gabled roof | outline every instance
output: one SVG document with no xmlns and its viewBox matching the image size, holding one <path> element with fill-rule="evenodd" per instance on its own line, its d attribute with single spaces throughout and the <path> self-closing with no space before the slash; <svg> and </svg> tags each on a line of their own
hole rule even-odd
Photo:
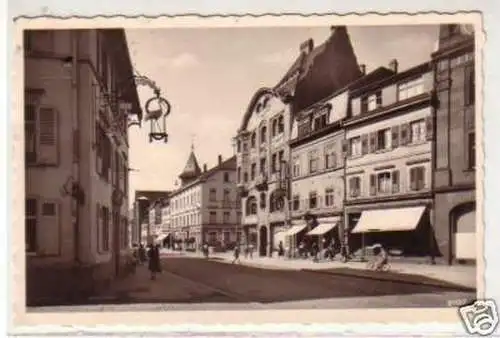
<svg viewBox="0 0 500 338">
<path fill-rule="evenodd" d="M 177 194 L 183 191 L 188 188 L 205 181 L 214 174 L 220 171 L 235 171 L 237 167 L 237 163 L 236 156 L 232 156 L 232 157 L 226 160 L 221 162 L 221 164 L 213 167 L 205 172 L 201 173 L 196 179 L 188 183 L 176 190 L 172 192 L 172 196 Z"/>
<path fill-rule="evenodd" d="M 179 176 L 179 178 L 184 179 L 188 179 L 197 177 L 201 174 L 201 170 L 195 155 L 194 153 L 194 149 L 192 149 L 185 166 L 183 171 L 182 172 Z"/>
</svg>

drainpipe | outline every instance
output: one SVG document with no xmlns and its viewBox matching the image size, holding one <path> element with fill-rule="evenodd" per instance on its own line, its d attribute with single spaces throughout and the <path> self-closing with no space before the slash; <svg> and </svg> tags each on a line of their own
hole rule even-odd
<svg viewBox="0 0 500 338">
<path fill-rule="evenodd" d="M 82 162 L 79 155 L 81 155 L 80 128 L 83 124 L 80 120 L 82 118 L 79 109 L 79 100 L 78 85 L 79 81 L 78 50 L 78 46 L 80 33 L 78 31 L 70 32 L 71 36 L 71 53 L 72 57 L 71 78 L 71 101 L 73 114 L 72 119 L 73 123 L 72 127 L 73 133 L 77 132 L 77 138 L 73 138 L 73 142 L 78 142 L 78 154 L 74 154 L 73 165 L 73 176 L 78 187 L 81 188 L 81 168 Z M 81 264 L 80 245 L 80 215 L 81 207 L 78 200 L 72 197 L 72 204 L 76 203 L 75 211 L 74 234 L 74 259 L 77 265 Z"/>
</svg>

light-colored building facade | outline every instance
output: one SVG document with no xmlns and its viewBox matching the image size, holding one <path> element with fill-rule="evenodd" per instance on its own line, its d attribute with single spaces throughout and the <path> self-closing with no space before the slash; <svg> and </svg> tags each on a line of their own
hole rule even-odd
<svg viewBox="0 0 500 338">
<path fill-rule="evenodd" d="M 451 264 L 465 262 L 476 263 L 476 237 L 477 231 L 476 208 L 476 186 L 475 182 L 476 168 L 476 146 L 475 129 L 477 116 L 475 102 L 476 90 L 475 81 L 476 75 L 475 64 L 474 28 L 470 25 L 449 24 L 440 26 L 438 49 L 432 55 L 435 74 L 435 87 L 438 104 L 435 115 L 436 126 L 435 130 L 436 134 L 434 171 L 435 191 L 435 229 L 439 252 L 445 259 L 446 263 Z"/>
<path fill-rule="evenodd" d="M 350 90 L 350 110 L 348 119 L 344 122 L 345 134 L 344 152 L 346 157 L 346 200 L 345 205 L 346 233 L 350 250 L 354 252 L 358 249 L 374 243 L 380 243 L 390 250 L 402 252 L 405 256 L 432 256 L 435 252 L 435 240 L 433 234 L 432 213 L 434 209 L 432 195 L 432 145 L 434 136 L 433 119 L 433 75 L 429 62 L 398 73 L 397 60 L 392 60 L 389 72 L 379 80 Z"/>
<path fill-rule="evenodd" d="M 344 131 L 341 124 L 347 114 L 349 98 L 347 89 L 343 89 L 329 98 L 298 114 L 292 125 L 291 139 L 290 143 L 291 151 L 290 169 L 291 173 L 291 188 L 292 194 L 290 204 L 291 219 L 296 220 L 292 243 L 286 243 L 295 247 L 299 241 L 318 241 L 321 247 L 330 243 L 332 239 L 338 243 L 340 239 L 338 233 L 343 214 L 344 188 L 344 159 L 342 151 L 342 146 L 344 142 Z"/>
<path fill-rule="evenodd" d="M 200 169 L 193 150 L 190 155 L 184 171 L 180 176 L 182 183 L 181 187 L 172 193 L 170 201 L 170 227 L 175 239 L 181 239 L 194 248 L 199 248 L 202 243 L 206 242 L 212 246 L 226 246 L 238 242 L 240 235 L 240 205 L 238 199 L 236 180 L 236 160 L 234 156 L 224 161 L 219 154 L 217 166 L 207 170 L 205 165 L 203 171 Z"/>
<path fill-rule="evenodd" d="M 357 79 L 362 75 L 355 56 L 346 27 L 332 26 L 330 35 L 325 42 L 315 48 L 312 38 L 300 44 L 299 55 L 294 63 L 274 88 L 262 88 L 255 93 L 243 117 L 243 121 L 236 137 L 238 170 L 243 213 L 242 221 L 246 241 L 257 245 L 260 256 L 270 255 L 278 243 L 274 243 L 279 234 L 291 226 L 289 220 L 291 191 L 288 178 L 292 167 L 288 142 L 290 141 L 292 121 L 296 118 L 298 113 L 309 108 Z"/>
<path fill-rule="evenodd" d="M 26 184 L 26 230 L 27 286 L 28 301 L 44 293 L 63 294 L 67 292 L 82 292 L 98 281 L 112 278 L 120 272 L 122 255 L 128 247 L 128 156 L 127 113 L 140 111 L 139 103 L 135 86 L 131 85 L 119 89 L 119 84 L 126 82 L 133 73 L 124 31 L 119 29 L 105 30 L 49 30 L 25 31 L 24 41 L 25 57 L 25 138 Z M 59 276 L 57 286 L 50 282 L 53 275 Z M 107 100 L 118 92 L 119 101 Z M 66 290 L 61 284 L 72 285 L 71 290 Z"/>
</svg>

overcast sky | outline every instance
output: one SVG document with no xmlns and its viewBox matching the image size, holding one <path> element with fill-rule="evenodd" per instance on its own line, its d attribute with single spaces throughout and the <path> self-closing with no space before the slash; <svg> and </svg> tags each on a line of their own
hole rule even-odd
<svg viewBox="0 0 500 338">
<path fill-rule="evenodd" d="M 316 45 L 321 44 L 330 34 L 329 26 L 309 28 L 270 28 L 150 29 L 135 29 L 126 31 L 133 66 L 141 75 L 146 75 L 155 81 L 171 104 L 173 109 L 167 120 L 167 129 L 170 141 L 166 144 L 160 142 L 148 143 L 149 124 L 140 130 L 133 126 L 130 130 L 130 167 L 140 171 L 130 173 L 130 195 L 133 199 L 134 190 L 166 190 L 175 188 L 175 183 L 187 160 L 193 138 L 196 154 L 201 167 L 204 162 L 210 167 L 216 164 L 218 153 L 227 158 L 233 154 L 231 139 L 235 134 L 251 97 L 258 88 L 274 86 L 298 55 L 300 43 L 312 37 Z M 401 71 L 428 60 L 436 45 L 438 30 L 437 26 L 421 26 L 347 27 L 359 64 L 366 64 L 368 72 L 379 66 L 387 65 L 392 58 L 398 59 Z M 151 89 L 138 88 L 142 107 L 152 95 Z"/>
</svg>

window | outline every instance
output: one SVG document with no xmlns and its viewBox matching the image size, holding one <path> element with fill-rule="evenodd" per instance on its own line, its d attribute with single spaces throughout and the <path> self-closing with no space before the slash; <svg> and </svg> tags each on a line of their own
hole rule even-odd
<svg viewBox="0 0 500 338">
<path fill-rule="evenodd" d="M 209 216 L 209 220 L 210 224 L 216 224 L 217 222 L 217 215 L 216 211 L 210 211 Z"/>
<path fill-rule="evenodd" d="M 248 181 L 248 174 L 246 171 L 243 176 L 244 178 L 244 182 L 247 183 Z"/>
<path fill-rule="evenodd" d="M 475 158 L 476 154 L 475 139 L 475 133 L 474 131 L 470 131 L 467 135 L 468 140 L 467 141 L 468 157 L 467 155 L 468 161 L 468 168 L 471 169 L 475 169 Z"/>
<path fill-rule="evenodd" d="M 362 155 L 361 138 L 362 137 L 357 137 L 350 139 L 350 155 L 353 157 L 360 156 Z"/>
<path fill-rule="evenodd" d="M 464 104 L 467 105 L 471 105 L 475 103 L 475 75 L 474 66 L 472 63 L 471 65 L 467 65 L 464 69 L 465 73 L 465 77 L 464 98 Z"/>
<path fill-rule="evenodd" d="M 55 51 L 54 45 L 55 31 L 53 30 L 25 30 L 24 33 L 24 44 L 25 50 L 29 52 L 33 52 L 54 53 Z"/>
<path fill-rule="evenodd" d="M 226 203 L 230 202 L 230 190 L 228 189 L 224 189 L 223 196 L 223 201 Z"/>
<path fill-rule="evenodd" d="M 241 152 L 241 141 L 239 140 L 237 140 L 237 151 L 238 153 Z"/>
<path fill-rule="evenodd" d="M 105 132 L 103 127 L 101 126 L 99 122 L 96 122 L 96 160 L 97 172 L 105 181 L 109 181 L 110 177 L 111 165 L 111 153 L 112 155 L 111 142 Z"/>
<path fill-rule="evenodd" d="M 293 177 L 297 177 L 300 176 L 300 158 L 296 157 L 293 161 Z"/>
<path fill-rule="evenodd" d="M 246 215 L 253 215 L 257 214 L 257 201 L 255 197 L 253 196 L 251 196 L 247 198 L 246 203 Z"/>
<path fill-rule="evenodd" d="M 281 114 L 278 119 L 278 133 L 280 134 L 284 132 L 284 118 Z"/>
<path fill-rule="evenodd" d="M 255 180 L 256 174 L 256 163 L 252 163 L 251 165 L 251 169 L 250 178 L 252 181 Z"/>
<path fill-rule="evenodd" d="M 228 172 L 224 172 L 224 181 L 225 183 L 229 183 L 230 182 L 229 178 L 229 174 Z"/>
<path fill-rule="evenodd" d="M 410 168 L 410 190 L 414 191 L 418 191 L 421 190 L 425 188 L 425 167 L 421 166 L 420 167 L 416 167 Z"/>
<path fill-rule="evenodd" d="M 275 137 L 278 133 L 278 123 L 277 119 L 274 119 L 272 122 L 272 137 Z"/>
<path fill-rule="evenodd" d="M 391 146 L 392 137 L 391 130 L 389 127 L 388 129 L 380 130 L 377 133 L 377 150 L 384 150 L 391 149 L 392 144 Z"/>
<path fill-rule="evenodd" d="M 391 176 L 390 172 L 382 172 L 377 174 L 377 192 L 383 194 L 389 193 L 392 191 L 392 187 Z"/>
<path fill-rule="evenodd" d="M 271 172 L 274 173 L 277 171 L 277 154 L 275 153 L 276 154 L 272 154 L 271 161 Z"/>
<path fill-rule="evenodd" d="M 296 211 L 300 209 L 300 197 L 299 195 L 295 195 L 294 197 L 293 195 L 293 203 L 292 208 L 295 212 Z"/>
<path fill-rule="evenodd" d="M 243 151 L 246 152 L 247 152 L 248 149 L 247 144 L 245 141 L 243 144 Z"/>
<path fill-rule="evenodd" d="M 214 188 L 210 188 L 209 193 L 209 201 L 214 202 L 217 200 L 216 193 L 216 189 Z"/>
<path fill-rule="evenodd" d="M 323 115 L 314 118 L 313 129 L 316 131 L 321 129 L 327 126 L 327 115 L 325 114 L 321 114 Z"/>
<path fill-rule="evenodd" d="M 392 191 L 393 193 L 397 193 L 400 192 L 400 185 L 399 170 L 394 170 L 392 173 Z"/>
<path fill-rule="evenodd" d="M 332 188 L 328 188 L 326 189 L 325 190 L 325 206 L 330 207 L 334 205 L 334 191 Z"/>
<path fill-rule="evenodd" d="M 57 111 L 49 107 L 38 107 L 32 104 L 27 104 L 25 107 L 25 148 L 26 164 L 58 165 L 58 116 Z"/>
<path fill-rule="evenodd" d="M 318 165 L 319 164 L 318 153 L 315 151 L 313 151 L 309 153 L 309 173 L 315 173 L 319 170 Z"/>
<path fill-rule="evenodd" d="M 423 119 L 421 120 L 415 121 L 410 124 L 410 128 L 411 136 L 410 134 L 411 139 L 411 143 L 417 143 L 424 142 L 426 139 L 426 127 L 425 120 Z"/>
<path fill-rule="evenodd" d="M 261 127 L 260 134 L 260 144 L 264 144 L 266 142 L 267 136 L 267 130 L 266 126 L 262 126 L 264 127 Z"/>
<path fill-rule="evenodd" d="M 266 207 L 266 194 L 265 192 L 261 192 L 260 195 L 260 207 L 261 209 L 265 209 Z"/>
<path fill-rule="evenodd" d="M 241 167 L 238 167 L 237 170 L 237 180 L 239 184 L 241 181 Z"/>
<path fill-rule="evenodd" d="M 272 192 L 270 196 L 270 212 L 274 212 L 282 210 L 283 206 L 284 199 L 281 197 L 276 196 L 276 192 Z"/>
<path fill-rule="evenodd" d="M 367 99 L 367 107 L 368 111 L 371 111 L 376 109 L 382 105 L 382 97 L 381 92 L 377 92 L 376 94 L 370 95 Z"/>
<path fill-rule="evenodd" d="M 325 148 L 325 167 L 326 169 L 335 168 L 337 165 L 337 161 L 336 154 L 334 151 L 334 146 L 332 143 L 331 145 L 327 145 Z"/>
<path fill-rule="evenodd" d="M 229 224 L 230 222 L 230 212 L 227 212 L 227 211 L 223 213 L 223 223 L 225 224 Z"/>
<path fill-rule="evenodd" d="M 368 96 L 366 96 L 361 98 L 361 113 L 365 113 L 369 111 L 368 104 Z"/>
<path fill-rule="evenodd" d="M 361 181 L 360 177 L 351 177 L 349 180 L 349 192 L 351 197 L 356 197 L 360 196 L 361 192 Z"/>
<path fill-rule="evenodd" d="M 36 252 L 37 250 L 37 200 L 32 198 L 26 199 L 25 214 L 25 243 L 27 252 Z"/>
<path fill-rule="evenodd" d="M 99 216 L 100 232 L 99 251 L 101 252 L 105 252 L 109 251 L 110 245 L 110 225 L 109 208 L 102 206 L 98 207 Z"/>
<path fill-rule="evenodd" d="M 267 170 L 266 165 L 266 158 L 261 158 L 260 161 L 260 173 L 263 175 L 265 175 Z"/>
<path fill-rule="evenodd" d="M 239 210 L 237 213 L 237 223 L 241 223 L 242 214 Z"/>
<path fill-rule="evenodd" d="M 254 132 L 252 132 L 251 139 L 251 148 L 255 148 L 256 146 L 256 133 Z"/>
<path fill-rule="evenodd" d="M 310 192 L 309 195 L 309 207 L 310 209 L 314 209 L 318 207 L 317 194 L 316 192 Z"/>
<path fill-rule="evenodd" d="M 299 138 L 307 136 L 310 132 L 310 125 L 309 120 L 305 119 L 307 120 L 299 122 L 298 127 L 298 136 Z"/>
<path fill-rule="evenodd" d="M 424 86 L 423 77 L 419 77 L 419 78 L 403 83 L 399 84 L 398 87 L 398 100 L 404 100 L 422 94 L 424 91 Z"/>
<path fill-rule="evenodd" d="M 223 234 L 223 241 L 226 243 L 230 242 L 230 232 L 228 231 L 224 231 Z"/>
</svg>

